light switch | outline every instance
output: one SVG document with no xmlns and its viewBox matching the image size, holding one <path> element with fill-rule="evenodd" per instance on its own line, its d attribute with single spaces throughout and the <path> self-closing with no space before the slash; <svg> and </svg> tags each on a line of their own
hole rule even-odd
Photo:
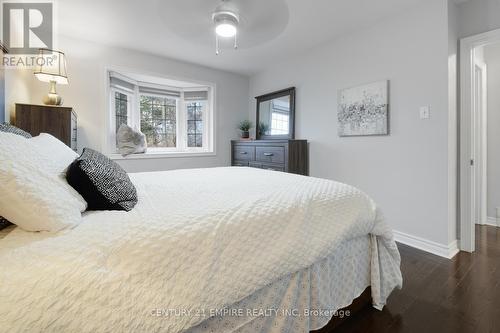
<svg viewBox="0 0 500 333">
<path fill-rule="evenodd" d="M 421 107 L 420 108 L 420 119 L 429 119 L 430 117 L 430 107 L 428 106 L 423 106 Z"/>
</svg>

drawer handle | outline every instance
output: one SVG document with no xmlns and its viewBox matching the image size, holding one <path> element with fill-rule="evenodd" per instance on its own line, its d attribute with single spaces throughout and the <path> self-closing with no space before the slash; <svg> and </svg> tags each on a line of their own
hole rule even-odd
<svg viewBox="0 0 500 333">
<path fill-rule="evenodd" d="M 264 153 L 264 156 L 272 156 L 275 154 L 271 153 Z"/>
<path fill-rule="evenodd" d="M 240 154 L 245 155 L 248 153 L 244 151 L 243 151 L 241 152 L 240 153 Z"/>
</svg>

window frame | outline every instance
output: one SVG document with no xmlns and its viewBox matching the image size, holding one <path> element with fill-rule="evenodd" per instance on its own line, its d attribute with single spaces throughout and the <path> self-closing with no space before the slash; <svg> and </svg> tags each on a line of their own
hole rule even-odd
<svg viewBox="0 0 500 333">
<path fill-rule="evenodd" d="M 110 115 L 111 123 L 109 129 L 116 129 L 116 103 L 115 94 L 116 92 L 121 93 L 127 96 L 127 125 L 131 127 L 131 121 L 134 116 L 131 111 L 132 107 L 135 103 L 135 98 L 134 93 L 128 90 L 129 89 L 125 89 L 118 87 L 110 87 L 109 94 L 109 98 L 110 102 L 109 104 L 110 112 L 113 111 L 114 113 Z M 116 151 L 116 132 L 113 132 L 112 137 L 113 135 L 113 140 Z"/>
<path fill-rule="evenodd" d="M 213 142 L 210 142 L 211 138 L 215 139 L 215 133 L 211 134 L 214 129 L 210 127 L 216 125 L 212 122 L 213 112 L 213 96 L 211 96 L 211 92 L 213 95 L 213 89 L 207 88 L 207 100 L 194 100 L 186 101 L 184 98 L 184 92 L 201 91 L 201 89 L 195 90 L 188 88 L 184 89 L 181 94 L 183 106 L 183 120 L 182 124 L 186 127 L 184 133 L 183 137 L 184 145 L 185 150 L 189 152 L 197 152 L 204 151 L 204 143 L 202 147 L 188 147 L 187 112 L 187 108 L 186 104 L 190 102 L 203 101 L 205 102 L 205 106 L 202 110 L 203 131 L 202 140 L 208 147 L 213 147 Z"/>
<path fill-rule="evenodd" d="M 106 145 L 109 156 L 114 159 L 142 159 L 168 157 L 199 156 L 216 156 L 215 145 L 216 138 L 215 127 L 215 85 L 210 83 L 196 83 L 191 80 L 184 81 L 183 83 L 190 83 L 197 86 L 189 88 L 181 88 L 142 82 L 138 82 L 132 81 L 135 87 L 134 92 L 112 86 L 110 77 L 112 73 L 122 79 L 127 77 L 119 72 L 121 71 L 106 69 L 108 107 L 107 116 L 107 130 L 108 132 Z M 148 147 L 146 154 L 134 154 L 124 157 L 118 154 L 116 142 L 116 114 L 114 92 L 118 92 L 126 94 L 128 98 L 127 109 L 127 124 L 133 128 L 140 128 L 141 117 L 140 106 L 140 95 L 155 97 L 167 98 L 176 100 L 176 147 Z M 197 100 L 205 103 L 202 112 L 203 127 L 202 147 L 188 147 L 188 140 L 187 103 L 197 101 L 195 100 L 184 101 L 184 92 L 191 91 L 207 91 L 207 100 Z M 139 85 L 148 87 L 149 86 L 165 88 L 165 90 L 174 90 L 180 92 L 180 97 L 168 95 L 139 92 Z M 155 76 L 155 78 L 161 78 L 170 79 L 165 77 Z"/>
</svg>

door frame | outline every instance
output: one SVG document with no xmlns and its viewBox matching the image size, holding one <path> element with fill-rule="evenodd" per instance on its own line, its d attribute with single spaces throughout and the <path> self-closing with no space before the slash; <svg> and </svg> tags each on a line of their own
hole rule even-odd
<svg viewBox="0 0 500 333">
<path fill-rule="evenodd" d="M 475 219 L 476 224 L 484 225 L 487 224 L 487 115 L 487 66 L 485 62 L 476 58 L 474 66 L 476 75 L 474 79 L 475 91 L 475 99 L 477 100 L 474 106 L 475 128 L 475 134 L 474 138 L 476 142 L 474 149 L 476 149 L 475 156 L 476 156 L 475 165 L 476 184 L 475 189 L 475 210 L 477 215 Z M 479 77 L 476 76 L 479 72 Z"/>
<path fill-rule="evenodd" d="M 480 166 L 484 171 L 480 158 L 483 162 L 486 154 L 480 154 L 474 149 L 476 140 L 475 133 L 478 133 L 480 128 L 477 115 L 475 113 L 475 89 L 474 82 L 476 67 L 476 59 L 474 50 L 478 47 L 484 46 L 495 43 L 500 43 L 500 29 L 496 29 L 488 32 L 461 39 L 460 42 L 460 158 L 459 162 L 460 174 L 460 248 L 462 251 L 475 252 L 475 214 L 476 198 L 475 179 Z"/>
</svg>

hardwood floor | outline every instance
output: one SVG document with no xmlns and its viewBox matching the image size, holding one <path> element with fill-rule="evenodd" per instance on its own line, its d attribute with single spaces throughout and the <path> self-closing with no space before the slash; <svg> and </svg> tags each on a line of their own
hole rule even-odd
<svg viewBox="0 0 500 333">
<path fill-rule="evenodd" d="M 394 291 L 383 311 L 377 311 L 369 306 L 333 331 L 337 333 L 352 332 L 467 332 L 500 332 L 500 228 L 488 226 L 476 226 L 476 252 L 472 254 L 460 252 L 451 261 L 398 243 L 402 258 L 403 286 L 402 290 Z"/>
</svg>

